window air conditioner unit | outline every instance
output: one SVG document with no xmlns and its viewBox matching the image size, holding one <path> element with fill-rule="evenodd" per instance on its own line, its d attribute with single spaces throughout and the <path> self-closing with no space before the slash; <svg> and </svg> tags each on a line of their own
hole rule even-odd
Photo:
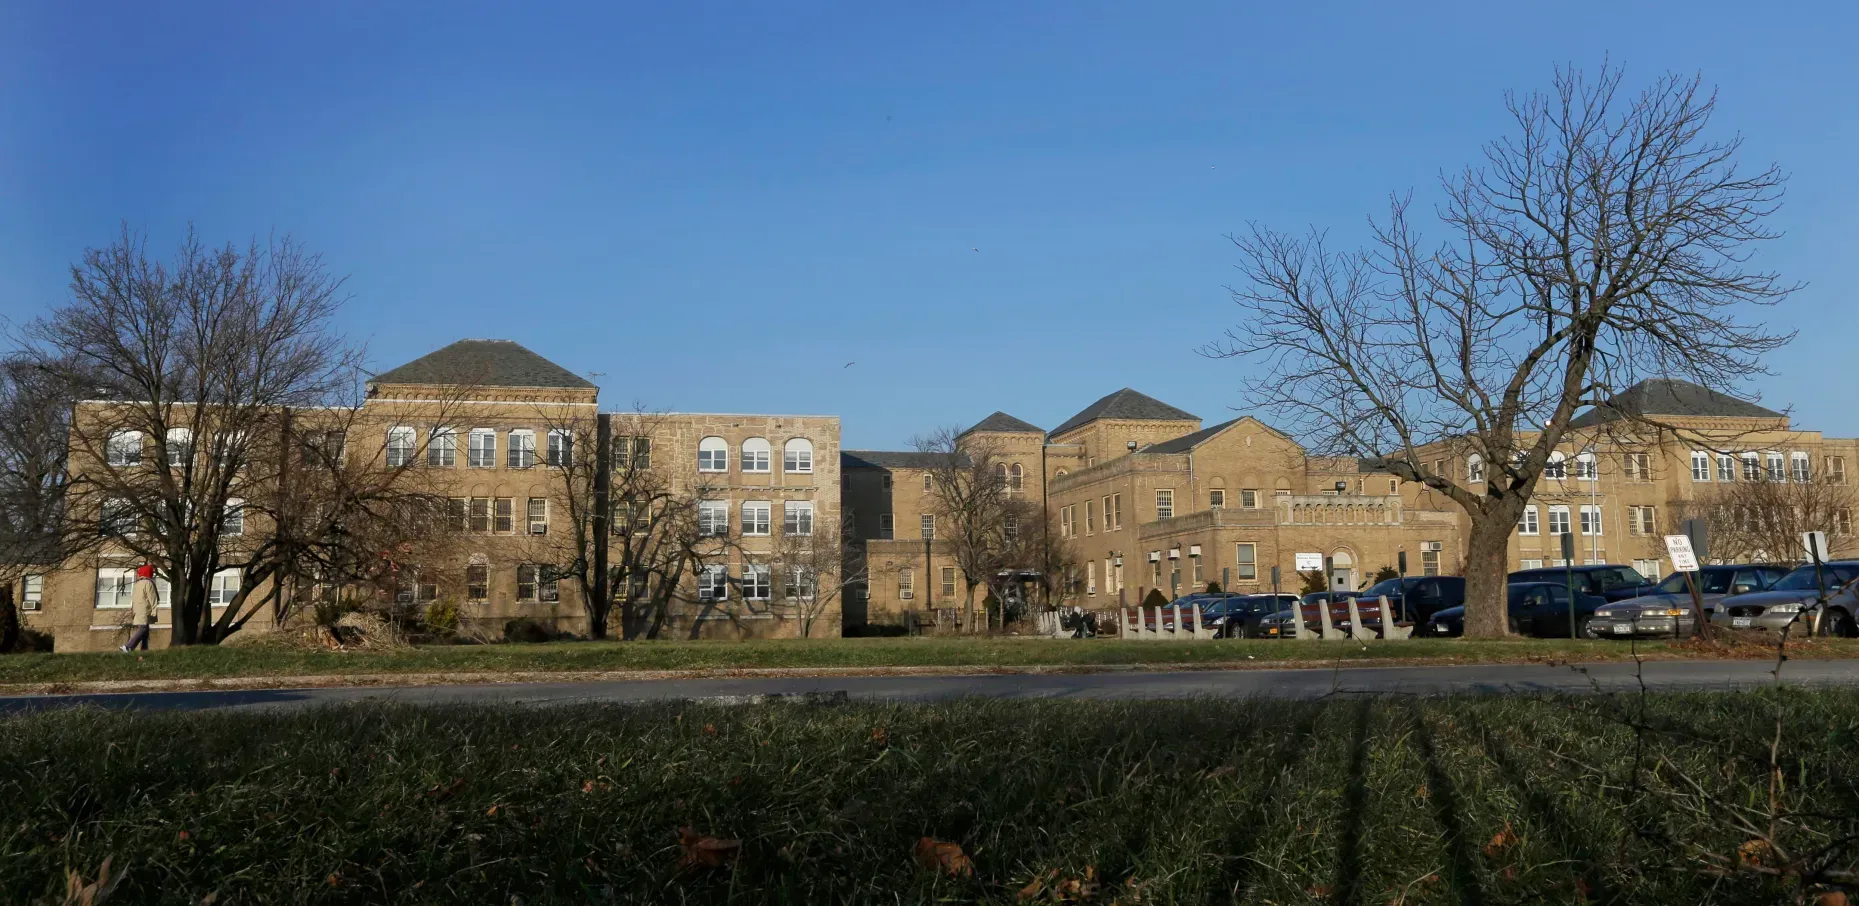
<svg viewBox="0 0 1859 906">
<path fill-rule="evenodd" d="M 1201 556 L 1201 545 L 1190 545 L 1189 552 L 1190 557 L 1197 557 Z"/>
<path fill-rule="evenodd" d="M 1422 542 L 1421 547 L 1422 551 L 1434 552 L 1438 552 L 1442 551 L 1442 542 L 1434 541 L 1430 542 Z"/>
<path fill-rule="evenodd" d="M 1173 548 L 1168 551 L 1169 560 L 1177 560 L 1181 557 L 1181 552 L 1179 548 Z"/>
<path fill-rule="evenodd" d="M 1153 551 L 1148 554 L 1148 562 L 1159 562 L 1161 555 L 1159 551 Z"/>
</svg>

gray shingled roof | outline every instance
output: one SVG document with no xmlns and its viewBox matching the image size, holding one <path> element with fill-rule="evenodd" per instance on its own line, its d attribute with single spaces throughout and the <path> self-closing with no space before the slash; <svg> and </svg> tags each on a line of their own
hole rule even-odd
<svg viewBox="0 0 1859 906">
<path fill-rule="evenodd" d="M 498 339 L 466 339 L 458 341 L 410 362 L 375 376 L 373 382 L 389 384 L 478 385 L 482 386 L 592 389 L 595 385 L 513 341 Z"/>
<path fill-rule="evenodd" d="M 1639 382 L 1617 395 L 1601 406 L 1594 407 L 1572 419 L 1571 427 L 1587 427 L 1624 417 L 1642 416 L 1661 417 L 1785 418 L 1784 414 L 1688 381 L 1669 378 L 1657 378 Z"/>
<path fill-rule="evenodd" d="M 1198 421 L 1198 417 L 1129 388 L 1125 388 L 1105 396 L 1084 409 L 1050 432 L 1050 436 L 1056 436 L 1097 419 L 1143 420 L 1193 420 Z"/>
<path fill-rule="evenodd" d="M 944 464 L 943 454 L 914 451 L 878 451 L 841 450 L 841 469 L 872 468 L 890 469 L 905 468 L 926 469 L 939 467 Z M 961 465 L 967 465 L 967 457 L 963 455 Z"/>
<path fill-rule="evenodd" d="M 1001 411 L 996 411 L 961 433 L 964 435 L 975 432 L 1028 433 L 1044 433 L 1042 428 Z"/>
<path fill-rule="evenodd" d="M 1241 418 L 1236 418 L 1187 435 L 1147 446 L 1138 451 L 1138 455 L 1155 454 L 1170 454 L 1187 452 L 1238 422 Z"/>
</svg>

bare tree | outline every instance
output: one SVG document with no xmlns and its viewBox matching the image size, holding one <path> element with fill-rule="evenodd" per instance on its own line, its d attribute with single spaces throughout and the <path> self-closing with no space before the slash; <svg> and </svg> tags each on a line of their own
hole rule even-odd
<svg viewBox="0 0 1859 906">
<path fill-rule="evenodd" d="M 96 543 L 97 533 L 66 518 L 67 497 L 72 476 L 68 466 L 70 417 L 82 386 L 70 383 L 70 369 L 47 369 L 27 357 L 15 356 L 0 363 L 0 653 L 13 650 L 19 639 L 21 623 L 14 589 L 25 575 L 48 570 Z"/>
<path fill-rule="evenodd" d="M 1705 496 L 1668 507 L 1667 533 L 1679 533 L 1686 518 L 1702 518 L 1708 528 L 1711 557 L 1730 562 L 1796 562 L 1804 555 L 1801 536 L 1810 531 L 1826 531 L 1834 555 L 1846 554 L 1856 548 L 1851 532 L 1854 507 L 1859 501 L 1851 487 L 1819 476 L 1806 481 L 1782 480 L 1743 481 L 1719 485 Z M 1663 545 L 1654 537 L 1647 548 L 1655 556 L 1663 552 Z"/>
<path fill-rule="evenodd" d="M 215 644 L 248 620 L 227 607 L 216 615 L 209 603 L 216 574 L 241 559 L 248 573 L 241 601 L 255 582 L 271 577 L 307 537 L 284 537 L 252 559 L 229 543 L 228 526 L 242 526 L 244 505 L 258 508 L 269 494 L 281 505 L 273 515 L 289 525 L 298 515 L 283 510 L 295 457 L 292 410 L 321 409 L 358 384 L 361 354 L 331 329 L 343 282 L 327 273 L 320 259 L 287 239 L 213 249 L 190 233 L 167 262 L 151 259 L 142 238 L 126 230 L 112 246 L 89 250 L 72 269 L 69 302 L 25 330 L 37 363 L 69 382 L 92 381 L 94 403 L 80 406 L 70 428 L 70 518 L 105 527 L 112 540 L 156 565 L 171 584 L 174 644 Z M 305 530 L 355 515 L 323 511 Z"/>
<path fill-rule="evenodd" d="M 804 526 L 784 522 L 781 533 L 776 539 L 769 565 L 773 573 L 775 602 L 788 618 L 797 621 L 800 637 L 811 637 L 816 624 L 822 616 L 840 606 L 848 589 L 867 582 L 868 572 L 863 547 L 856 542 L 855 526 L 847 518 L 809 516 L 810 525 Z"/>
<path fill-rule="evenodd" d="M 1507 99 L 1517 133 L 1486 146 L 1483 164 L 1444 178 L 1439 218 L 1448 239 L 1431 245 L 1409 219 L 1410 202 L 1397 197 L 1368 250 L 1338 252 L 1317 231 L 1301 238 L 1256 226 L 1235 240 L 1245 280 L 1232 291 L 1247 320 L 1205 351 L 1213 355 L 1252 357 L 1265 367 L 1244 385 L 1248 401 L 1273 412 L 1315 452 L 1371 458 L 1390 474 L 1441 492 L 1468 512 L 1470 528 L 1465 561 L 1468 636 L 1497 637 L 1507 633 L 1503 591 L 1509 538 L 1553 451 L 1569 437 L 1576 415 L 1645 376 L 1669 375 L 1724 389 L 1762 371 L 1761 357 L 1790 339 L 1737 320 L 1741 305 L 1777 302 L 1793 289 L 1776 275 L 1750 266 L 1752 246 L 1775 235 L 1763 225 L 1779 204 L 1784 176 L 1773 166 L 1746 173 L 1737 163 L 1741 140 L 1707 135 L 1716 100 L 1693 78 L 1663 77 L 1635 96 L 1622 91 L 1620 71 L 1605 66 L 1596 80 L 1560 71 L 1551 92 Z M 1483 462 L 1483 482 L 1434 468 L 1439 459 L 1464 461 L 1475 454 Z M 1621 413 L 1617 431 L 1648 421 L 1636 413 Z"/>
<path fill-rule="evenodd" d="M 1012 501 L 1007 478 L 994 449 L 985 440 L 965 442 L 957 428 L 944 428 L 913 441 L 918 451 L 929 455 L 930 507 L 936 515 L 938 540 L 944 543 L 962 574 L 966 620 L 971 631 L 976 628 L 974 592 L 979 586 L 992 586 L 1004 563 L 1003 527 Z"/>
</svg>

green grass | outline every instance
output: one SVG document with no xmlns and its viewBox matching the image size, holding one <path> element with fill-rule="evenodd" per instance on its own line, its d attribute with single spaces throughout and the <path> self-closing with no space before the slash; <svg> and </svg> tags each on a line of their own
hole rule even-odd
<svg viewBox="0 0 1859 906">
<path fill-rule="evenodd" d="M 1686 846 L 1731 853 L 1744 838 L 1695 815 L 1626 793 L 1635 735 L 1604 709 L 1635 698 L 1121 702 L 966 701 L 938 705 L 441 707 L 369 706 L 273 713 L 126 713 L 76 709 L 0 719 L 0 867 L 8 901 L 31 902 L 62 890 L 67 867 L 91 875 L 107 855 L 128 877 L 114 903 L 345 902 L 448 903 L 1011 903 L 1033 877 L 1094 875 L 1104 886 L 1094 903 L 1789 903 L 1774 881 L 1704 878 Z M 1799 692 L 1652 696 L 1646 763 L 1661 754 L 1731 801 L 1760 802 L 1776 694 L 1788 702 L 1787 797 L 1849 826 L 1859 807 L 1850 753 L 1859 739 L 1859 696 Z M 734 870 L 679 871 L 678 828 L 742 840 Z M 923 835 L 960 844 L 975 864 L 973 878 L 945 878 L 915 867 L 911 851 Z M 1515 845 L 1486 847 L 1508 825 Z"/>
<path fill-rule="evenodd" d="M 674 642 L 586 642 L 427 647 L 379 652 L 204 647 L 166 650 L 133 657 L 117 652 L 74 654 L 28 654 L 0 657 L 0 684 L 125 680 L 416 673 L 497 673 L 523 671 L 725 670 L 739 668 L 865 668 L 931 666 L 977 667 L 1014 666 L 1080 667 L 1141 664 L 1198 665 L 1268 660 L 1431 659 L 1481 663 L 1557 659 L 1596 660 L 1628 657 L 1629 646 L 1615 641 L 1524 640 L 1489 642 L 1438 639 L 1383 643 L 1248 640 L 1187 642 L 942 638 Z M 1663 642 L 1641 642 L 1640 653 L 1658 656 L 1668 646 Z M 1841 649 L 1859 657 L 1859 644 L 1847 643 Z"/>
</svg>

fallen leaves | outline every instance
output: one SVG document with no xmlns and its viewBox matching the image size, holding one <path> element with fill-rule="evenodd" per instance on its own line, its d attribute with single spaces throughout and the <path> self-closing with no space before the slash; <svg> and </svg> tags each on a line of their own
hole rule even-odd
<svg viewBox="0 0 1859 906">
<path fill-rule="evenodd" d="M 1078 877 L 1063 877 L 1059 869 L 1052 869 L 1036 877 L 1018 892 L 1019 902 L 1040 901 L 1065 904 L 1086 903 L 1096 898 L 1102 887 L 1094 866 L 1086 866 Z"/>
<path fill-rule="evenodd" d="M 1489 858 L 1497 858 L 1510 849 L 1517 845 L 1519 839 L 1514 832 L 1511 824 L 1507 821 L 1502 830 L 1497 833 L 1483 848 L 1484 855 Z"/>
<path fill-rule="evenodd" d="M 76 870 L 66 869 L 66 892 L 63 902 L 64 906 L 94 906 L 105 901 L 121 883 L 124 876 L 120 874 L 111 875 L 111 867 L 113 856 L 106 856 L 98 870 L 98 876 L 94 881 L 86 882 Z"/>
<path fill-rule="evenodd" d="M 1835 890 L 1819 893 L 1814 902 L 1816 906 L 1850 906 L 1850 898 L 1843 892 Z"/>
<path fill-rule="evenodd" d="M 1760 839 L 1750 839 L 1737 848 L 1737 862 L 1739 866 L 1748 867 L 1772 867 L 1778 862 L 1773 847 L 1767 841 Z"/>
<path fill-rule="evenodd" d="M 678 835 L 681 852 L 680 865 L 685 871 L 706 870 L 729 866 L 739 857 L 742 845 L 740 840 L 720 838 L 696 833 L 689 827 L 679 828 Z"/>
<path fill-rule="evenodd" d="M 463 778 L 457 778 L 448 786 L 435 785 L 426 790 L 426 795 L 435 801 L 442 801 L 451 797 L 464 789 L 467 784 L 467 780 Z"/>
<path fill-rule="evenodd" d="M 878 726 L 871 731 L 870 740 L 873 744 L 881 748 L 888 747 L 888 733 L 886 728 L 882 726 Z"/>
<path fill-rule="evenodd" d="M 942 841 L 927 836 L 919 838 L 915 848 L 915 859 L 920 868 L 953 877 L 972 877 L 974 873 L 973 863 L 957 843 Z"/>
</svg>

